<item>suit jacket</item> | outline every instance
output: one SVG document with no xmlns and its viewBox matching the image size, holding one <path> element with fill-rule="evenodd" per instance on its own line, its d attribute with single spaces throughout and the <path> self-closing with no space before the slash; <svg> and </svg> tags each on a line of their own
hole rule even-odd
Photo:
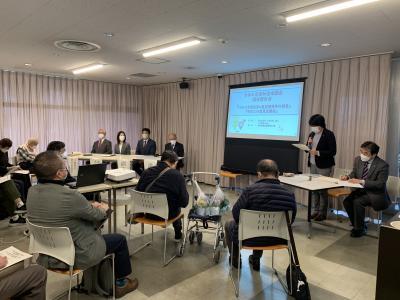
<svg viewBox="0 0 400 300">
<path fill-rule="evenodd" d="M 376 158 L 373 160 L 365 180 L 364 189 L 363 189 L 369 197 L 371 201 L 380 201 L 390 204 L 390 198 L 387 192 L 386 185 L 387 179 L 388 181 L 389 165 L 385 161 L 378 157 L 374 157 Z M 362 179 L 362 175 L 365 163 L 361 159 L 359 156 L 355 158 L 352 172 L 349 175 L 350 178 Z"/>
<path fill-rule="evenodd" d="M 119 143 L 115 144 L 114 149 L 114 153 L 117 154 L 130 155 L 131 153 L 131 148 L 129 143 L 124 142 L 122 145 L 122 148 L 120 152 Z"/>
<path fill-rule="evenodd" d="M 316 166 L 322 169 L 329 168 L 335 165 L 334 157 L 336 154 L 337 149 L 336 146 L 336 141 L 334 133 L 328 129 L 324 129 L 321 135 L 321 137 L 316 148 L 320 155 L 315 157 Z M 310 132 L 309 137 L 313 138 L 315 134 L 314 132 Z M 310 153 L 308 159 L 308 166 L 310 166 Z"/>
<path fill-rule="evenodd" d="M 149 138 L 145 147 L 144 146 L 144 140 L 142 139 L 138 141 L 135 153 L 137 155 L 155 155 L 156 153 L 156 143 L 154 140 L 150 139 Z"/>
<path fill-rule="evenodd" d="M 172 147 L 172 144 L 170 143 L 165 144 L 165 151 L 169 150 L 175 152 L 178 156 L 179 157 L 184 157 L 184 147 L 182 143 L 176 142 L 175 147 Z M 184 165 L 183 159 L 180 159 L 177 164 L 177 169 L 181 169 Z"/>
<path fill-rule="evenodd" d="M 75 246 L 75 268 L 86 268 L 97 264 L 104 256 L 106 252 L 106 246 L 105 241 L 100 232 L 95 230 L 97 223 L 106 219 L 106 213 L 102 210 L 92 207 L 85 197 L 76 190 L 63 186 L 63 182 L 55 181 L 48 181 L 45 183 L 40 183 L 30 188 L 27 201 L 27 212 L 29 221 L 35 224 L 46 226 L 69 227 Z M 64 268 L 65 264 L 48 256 L 40 256 L 38 262 L 45 267 L 54 268 Z"/>
<path fill-rule="evenodd" d="M 9 163 L 8 152 L 4 153 L 1 150 L 0 152 L 0 176 L 3 176 L 8 173 L 7 167 L 13 166 Z"/>
<path fill-rule="evenodd" d="M 95 141 L 92 148 L 91 153 L 108 154 L 112 154 L 112 144 L 110 140 L 104 139 L 102 143 L 99 146 L 99 141 Z"/>
</svg>

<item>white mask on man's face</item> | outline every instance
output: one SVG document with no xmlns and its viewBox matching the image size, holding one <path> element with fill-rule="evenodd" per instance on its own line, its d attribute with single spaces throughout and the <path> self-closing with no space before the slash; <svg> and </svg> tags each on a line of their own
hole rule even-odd
<svg viewBox="0 0 400 300">
<path fill-rule="evenodd" d="M 361 161 L 366 162 L 370 160 L 372 158 L 370 157 L 365 155 L 361 153 L 360 152 L 360 157 Z"/>
<path fill-rule="evenodd" d="M 143 139 L 147 140 L 149 138 L 149 134 L 145 133 L 143 133 L 142 136 Z"/>
<path fill-rule="evenodd" d="M 176 140 L 170 140 L 170 142 L 173 146 L 174 145 L 176 144 Z"/>
<path fill-rule="evenodd" d="M 102 139 L 106 136 L 102 133 L 99 133 L 98 136 L 99 139 Z"/>
<path fill-rule="evenodd" d="M 315 126 L 311 127 L 311 131 L 317 134 L 317 133 L 321 132 L 320 131 L 319 127 L 313 127 Z"/>
</svg>

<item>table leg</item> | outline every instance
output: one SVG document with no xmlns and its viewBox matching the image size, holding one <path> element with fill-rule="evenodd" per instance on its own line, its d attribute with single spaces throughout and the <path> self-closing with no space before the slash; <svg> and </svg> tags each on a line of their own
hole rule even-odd
<svg viewBox="0 0 400 300">
<path fill-rule="evenodd" d="M 112 230 L 111 226 L 112 218 L 111 214 L 110 214 L 108 222 L 108 233 L 111 234 L 111 230 Z M 111 200 L 111 190 L 108 190 L 108 204 L 109 208 L 113 207 L 110 205 L 112 205 Z"/>
<path fill-rule="evenodd" d="M 113 221 L 114 233 L 116 233 L 117 223 L 117 212 L 116 214 L 117 210 L 116 199 L 117 195 L 116 197 L 117 190 L 115 189 L 113 189 L 113 211 L 114 209 L 113 217 Z"/>
<path fill-rule="evenodd" d="M 311 216 L 312 200 L 312 191 L 308 191 L 308 203 L 307 212 L 308 230 L 308 238 L 311 239 L 312 224 L 311 220 Z"/>
</svg>

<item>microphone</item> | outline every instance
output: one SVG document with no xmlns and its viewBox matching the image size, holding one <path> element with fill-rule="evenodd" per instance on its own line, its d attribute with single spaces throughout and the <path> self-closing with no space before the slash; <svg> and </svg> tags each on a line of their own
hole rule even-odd
<svg viewBox="0 0 400 300">
<path fill-rule="evenodd" d="M 312 147 L 312 141 L 315 135 L 315 132 L 311 132 L 309 136 L 308 143 L 307 141 L 307 145 L 311 151 Z"/>
</svg>

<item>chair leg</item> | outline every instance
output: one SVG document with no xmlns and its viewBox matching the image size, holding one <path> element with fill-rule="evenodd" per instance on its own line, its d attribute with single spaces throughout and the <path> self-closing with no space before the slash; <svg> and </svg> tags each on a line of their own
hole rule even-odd
<svg viewBox="0 0 400 300">
<path fill-rule="evenodd" d="M 113 295 L 112 299 L 115 300 L 116 288 L 115 270 L 115 255 L 113 252 L 112 257 L 112 272 L 113 276 L 112 274 L 113 286 Z"/>
<path fill-rule="evenodd" d="M 128 208 L 127 204 L 126 206 L 125 204 L 125 227 L 126 227 L 128 223 L 127 222 Z"/>
<path fill-rule="evenodd" d="M 70 276 L 69 285 L 68 300 L 72 299 L 71 298 L 72 283 L 73 271 L 72 267 L 70 267 L 69 274 Z"/>
<path fill-rule="evenodd" d="M 272 268 L 279 281 L 287 294 L 289 294 L 289 288 L 291 292 L 291 289 L 286 283 L 285 285 L 284 279 L 282 279 L 274 265 L 274 250 L 272 250 Z M 290 279 L 291 277 L 291 258 L 291 253 L 289 248 L 288 247 L 289 256 L 290 274 Z"/>
<path fill-rule="evenodd" d="M 233 277 L 233 244 L 233 240 L 231 244 L 230 263 L 229 274 L 232 284 L 234 288 L 235 295 L 238 299 L 239 295 L 239 291 L 237 286 Z M 239 264 L 240 262 L 240 250 L 239 252 Z M 239 281 L 238 284 L 239 286 Z"/>
<path fill-rule="evenodd" d="M 166 248 L 167 244 L 166 246 L 167 242 L 167 226 L 165 226 L 164 239 L 164 247 L 163 262 L 164 267 L 166 264 Z"/>
<path fill-rule="evenodd" d="M 129 220 L 130 222 L 129 223 L 129 227 L 128 240 L 130 240 L 131 233 L 132 221 L 130 216 Z"/>
</svg>

